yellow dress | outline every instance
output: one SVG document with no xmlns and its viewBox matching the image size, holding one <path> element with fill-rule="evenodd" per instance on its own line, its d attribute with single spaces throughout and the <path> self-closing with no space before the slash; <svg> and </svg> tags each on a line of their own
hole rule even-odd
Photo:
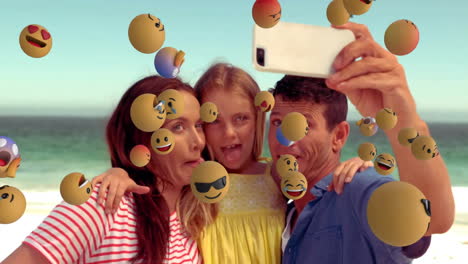
<svg viewBox="0 0 468 264">
<path fill-rule="evenodd" d="M 198 243 L 205 264 L 277 264 L 281 263 L 281 238 L 284 227 L 286 206 L 285 199 L 273 180 L 270 173 L 271 162 L 269 162 L 265 173 L 258 175 L 230 174 L 230 185 L 228 193 L 220 203 L 220 210 L 218 216 L 213 224 L 205 228 L 204 233 Z"/>
</svg>

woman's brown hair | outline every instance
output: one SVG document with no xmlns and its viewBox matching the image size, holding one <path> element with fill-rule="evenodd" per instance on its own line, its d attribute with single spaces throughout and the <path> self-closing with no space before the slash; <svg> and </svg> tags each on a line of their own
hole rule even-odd
<svg viewBox="0 0 468 264">
<path fill-rule="evenodd" d="M 216 63 L 209 68 L 200 78 L 194 86 L 199 101 L 202 102 L 205 95 L 215 89 L 239 93 L 245 96 L 250 100 L 252 105 L 254 104 L 256 94 L 260 92 L 260 88 L 253 78 L 245 71 L 239 68 L 226 63 Z M 255 111 L 255 115 L 256 125 L 254 143 L 252 154 L 254 159 L 257 160 L 261 155 L 263 150 L 263 146 L 265 126 L 265 113 L 261 111 Z"/>
<path fill-rule="evenodd" d="M 169 238 L 169 209 L 165 200 L 157 186 L 169 184 L 162 175 L 158 175 L 157 164 L 151 161 L 147 166 L 141 168 L 133 165 L 129 158 L 129 153 L 135 145 L 142 144 L 152 151 L 151 157 L 155 156 L 150 143 L 151 133 L 141 131 L 135 127 L 130 117 L 130 108 L 132 103 L 138 96 L 146 93 L 159 94 L 165 90 L 172 89 L 188 92 L 195 96 L 194 90 L 187 84 L 176 78 L 165 78 L 158 76 L 151 76 L 138 81 L 125 92 L 109 120 L 106 129 L 106 136 L 111 158 L 112 167 L 119 167 L 127 171 L 130 177 L 138 184 L 150 187 L 150 192 L 142 195 L 133 194 L 137 210 L 137 233 L 139 246 L 137 255 L 133 260 L 143 259 L 143 263 L 161 263 L 166 255 Z M 193 239 L 197 239 L 204 227 L 213 221 L 217 212 L 217 206 L 200 202 L 193 194 L 188 185 L 183 187 L 176 205 L 178 215 L 186 230 Z"/>
</svg>

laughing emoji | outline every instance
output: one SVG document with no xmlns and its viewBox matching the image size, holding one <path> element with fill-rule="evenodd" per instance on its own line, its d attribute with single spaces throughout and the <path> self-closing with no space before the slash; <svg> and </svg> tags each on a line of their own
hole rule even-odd
<svg viewBox="0 0 468 264">
<path fill-rule="evenodd" d="M 270 92 L 266 91 L 260 91 L 262 92 L 258 92 L 255 97 L 255 106 L 263 112 L 268 112 L 274 107 L 275 101 L 273 96 Z"/>
<path fill-rule="evenodd" d="M 20 34 L 19 39 L 21 49 L 30 57 L 39 58 L 46 56 L 50 51 L 52 47 L 52 38 L 49 32 L 42 26 L 36 24 L 32 24 L 24 28 Z"/>
<path fill-rule="evenodd" d="M 286 155 L 281 155 L 277 161 L 276 162 L 276 169 L 280 177 L 284 177 L 288 172 L 294 171 L 298 171 L 298 165 L 297 161 L 295 157 L 289 154 L 284 154 Z"/>
<path fill-rule="evenodd" d="M 281 185 L 281 189 L 283 194 L 288 198 L 293 200 L 297 200 L 303 197 L 305 194 L 307 190 L 307 181 L 304 175 L 301 173 L 297 171 L 289 171 L 283 178 L 282 176 Z"/>
<path fill-rule="evenodd" d="M 422 160 L 428 160 L 433 158 L 439 155 L 439 151 L 437 145 L 435 141 L 432 137 L 428 136 L 418 136 L 413 142 L 411 146 L 411 149 L 413 154 L 417 159 Z"/>
<path fill-rule="evenodd" d="M 76 172 L 75 173 L 71 173 L 64 177 L 60 185 L 60 192 L 62 197 L 64 201 L 72 205 L 80 205 L 84 203 L 88 200 L 92 193 L 92 185 L 90 181 L 86 180 L 84 174 Z"/>
<path fill-rule="evenodd" d="M 220 163 L 213 161 L 205 161 L 198 165 L 193 171 L 191 179 L 191 188 L 194 195 L 201 201 L 207 203 L 215 203 L 220 201 L 224 198 L 227 193 L 229 189 L 230 182 L 228 173 L 224 167 Z"/>
<path fill-rule="evenodd" d="M 396 162 L 393 156 L 387 153 L 383 153 L 383 154 L 378 155 L 374 162 L 374 166 L 376 171 L 380 174 L 382 175 L 386 175 L 390 174 L 394 171 L 396 164 Z"/>
<path fill-rule="evenodd" d="M 153 149 L 157 154 L 164 155 L 168 154 L 174 149 L 175 143 L 174 136 L 173 134 L 170 130 L 163 128 L 156 130 L 152 135 L 151 140 L 151 144 Z"/>
</svg>

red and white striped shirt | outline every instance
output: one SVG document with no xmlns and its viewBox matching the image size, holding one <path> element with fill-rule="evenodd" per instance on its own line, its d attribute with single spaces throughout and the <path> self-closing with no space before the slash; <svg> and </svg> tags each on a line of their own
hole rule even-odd
<svg viewBox="0 0 468 264">
<path fill-rule="evenodd" d="M 81 264 L 86 263 L 90 264 L 111 263 L 128 263 L 138 253 L 138 243 L 136 231 L 136 207 L 132 194 L 124 195 L 116 213 L 106 215 L 103 207 L 97 204 L 97 196 L 98 184 L 87 202 L 79 206 L 74 206 L 64 202 L 57 205 L 38 227 L 27 237 L 23 243 L 35 248 L 52 263 L 74 263 Z M 183 233 L 182 226 L 175 212 L 170 215 L 170 234 L 168 248 L 165 259 L 163 263 L 198 264 L 202 262 L 196 242 Z"/>
</svg>

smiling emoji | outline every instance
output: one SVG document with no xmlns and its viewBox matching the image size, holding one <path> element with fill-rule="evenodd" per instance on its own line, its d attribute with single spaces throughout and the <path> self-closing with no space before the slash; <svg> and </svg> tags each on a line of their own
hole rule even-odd
<svg viewBox="0 0 468 264">
<path fill-rule="evenodd" d="M 138 167 L 142 167 L 146 166 L 149 162 L 151 158 L 151 155 L 149 149 L 144 145 L 135 145 L 130 152 L 130 159 L 133 164 Z"/>
<path fill-rule="evenodd" d="M 345 8 L 348 12 L 349 14 L 354 15 L 361 15 L 365 13 L 369 10 L 372 5 L 372 0 L 343 0 L 343 3 Z"/>
<path fill-rule="evenodd" d="M 257 0 L 254 4 L 252 10 L 252 16 L 255 22 L 259 27 L 266 28 L 271 28 L 277 24 L 281 17 L 281 6 L 277 0 Z"/>
<path fill-rule="evenodd" d="M 207 203 L 215 203 L 220 201 L 224 198 L 228 191 L 230 182 L 229 180 L 229 176 L 226 170 L 220 163 L 213 161 L 205 161 L 198 165 L 194 170 L 192 174 L 190 187 L 191 185 L 192 193 L 201 201 Z"/>
<path fill-rule="evenodd" d="M 261 91 L 256 94 L 254 103 L 257 108 L 261 111 L 264 112 L 268 112 L 274 107 L 275 101 L 273 96 L 270 92 L 266 91 Z"/>
<path fill-rule="evenodd" d="M 20 46 L 24 53 L 31 57 L 40 58 L 46 56 L 50 51 L 52 47 L 52 38 L 49 32 L 42 26 L 36 24 L 32 24 L 24 28 L 20 34 L 19 39 Z"/>
<path fill-rule="evenodd" d="M 283 118 L 281 126 L 281 130 L 285 138 L 291 141 L 298 141 L 308 134 L 309 130 L 307 119 L 301 113 L 295 112 L 290 112 Z"/>
<path fill-rule="evenodd" d="M 214 122 L 217 118 L 218 112 L 217 106 L 214 103 L 210 102 L 205 102 L 200 108 L 200 112 L 201 120 L 204 122 L 210 123 Z"/>
<path fill-rule="evenodd" d="M 308 184 L 307 186 L 307 181 L 304 175 L 301 173 L 297 171 L 289 171 L 281 180 L 281 188 L 283 195 L 290 199 L 295 200 L 302 198 L 305 194 L 307 190 Z"/>
<path fill-rule="evenodd" d="M 184 98 L 183 94 L 174 89 L 168 89 L 164 91 L 157 97 L 160 102 L 164 102 L 165 107 L 166 111 L 166 118 L 169 119 L 175 119 L 179 117 L 183 114 L 185 105 L 184 102 Z"/>
<path fill-rule="evenodd" d="M 160 19 L 150 14 L 142 14 L 135 17 L 131 22 L 128 29 L 128 36 L 131 43 L 134 48 L 140 52 L 148 54 L 156 52 L 157 50 L 161 48 L 165 40 L 165 31 L 164 26 Z"/>
<path fill-rule="evenodd" d="M 164 103 L 158 101 L 156 95 L 147 93 L 139 96 L 134 100 L 131 106 L 130 113 L 131 119 L 135 126 L 139 129 L 145 132 L 153 132 L 160 128 L 163 124 L 166 118 L 166 113 Z"/>
<path fill-rule="evenodd" d="M 11 186 L 5 185 L 0 187 L 0 224 L 9 224 L 14 222 L 18 220 L 24 214 L 26 207 L 26 201 L 25 197 L 22 192 L 18 189 Z"/>
<path fill-rule="evenodd" d="M 386 183 L 375 189 L 368 201 L 367 208 L 367 221 L 374 235 L 385 243 L 397 247 L 403 247 L 413 244 L 423 237 L 429 227 L 431 219 L 431 211 L 430 202 L 418 188 L 406 182 L 396 181 Z"/>
<path fill-rule="evenodd" d="M 428 160 L 433 158 L 439 155 L 439 151 L 437 145 L 435 141 L 432 137 L 428 136 L 419 136 L 412 142 L 411 147 L 412 152 L 415 157 L 420 160 Z"/>
<path fill-rule="evenodd" d="M 404 128 L 399 131 L 398 138 L 399 143 L 404 146 L 410 146 L 412 143 L 419 135 L 418 131 L 414 128 Z"/>
<path fill-rule="evenodd" d="M 382 175 L 386 175 L 391 174 L 394 170 L 396 166 L 396 162 L 393 156 L 387 153 L 383 153 L 379 155 L 378 155 L 374 162 L 374 165 L 376 172 Z"/>
<path fill-rule="evenodd" d="M 157 130 L 152 134 L 151 139 L 151 144 L 153 149 L 157 154 L 164 155 L 168 154 L 173 150 L 175 145 L 175 141 L 173 133 L 170 130 L 163 128 Z"/>
<path fill-rule="evenodd" d="M 373 136 L 378 130 L 378 126 L 376 123 L 375 119 L 371 117 L 365 117 L 367 118 L 363 118 L 355 123 L 358 125 L 360 129 L 361 134 L 362 134 L 365 136 Z"/>
<path fill-rule="evenodd" d="M 386 130 L 392 129 L 397 124 L 398 118 L 396 114 L 392 109 L 388 108 L 383 108 L 377 113 L 376 118 L 376 122 L 379 128 Z"/>
<path fill-rule="evenodd" d="M 286 155 L 281 155 L 277 161 L 276 162 L 276 169 L 278 173 L 281 177 L 285 176 L 288 172 L 294 171 L 298 171 L 299 169 L 297 161 L 295 157 L 289 154 L 284 154 Z"/>
<path fill-rule="evenodd" d="M 385 33 L 384 40 L 386 48 L 392 53 L 399 56 L 406 55 L 410 53 L 417 47 L 419 40 L 419 31 L 415 24 L 408 20 L 402 19 L 392 23 L 386 30 Z"/>
<path fill-rule="evenodd" d="M 364 161 L 370 161 L 374 159 L 376 155 L 377 151 L 375 146 L 371 143 L 369 143 L 371 142 L 361 143 L 358 149 L 358 154 L 360 158 Z"/>
<path fill-rule="evenodd" d="M 86 180 L 85 176 L 81 173 L 75 172 L 69 174 L 65 176 L 60 185 L 60 192 L 62 197 L 64 201 L 72 205 L 80 205 L 84 203 L 88 200 L 92 193 L 92 189 L 93 187 L 90 181 Z"/>
</svg>

